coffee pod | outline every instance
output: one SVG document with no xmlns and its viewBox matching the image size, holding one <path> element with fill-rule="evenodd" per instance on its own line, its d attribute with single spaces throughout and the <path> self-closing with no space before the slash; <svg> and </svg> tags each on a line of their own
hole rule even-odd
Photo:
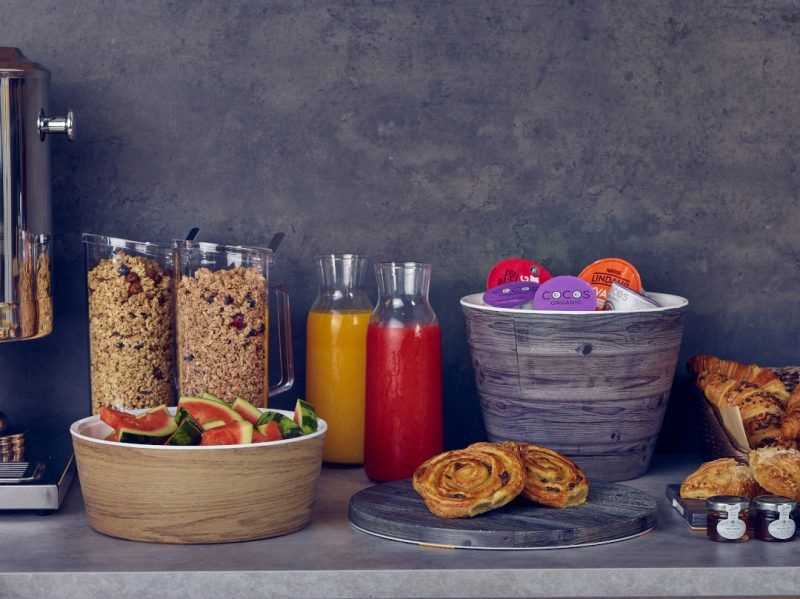
<svg viewBox="0 0 800 599">
<path fill-rule="evenodd" d="M 490 290 L 497 286 L 508 283 L 520 281 L 524 282 L 543 283 L 552 278 L 552 274 L 545 268 L 541 265 L 533 261 L 520 258 L 509 258 L 497 263 L 490 271 L 487 281 L 487 290 Z"/>
<path fill-rule="evenodd" d="M 643 290 L 640 276 L 635 267 L 625 260 L 618 258 L 606 258 L 595 261 L 584 269 L 578 276 L 591 285 L 597 295 L 597 308 L 602 310 L 613 282 L 639 293 Z"/>
<path fill-rule="evenodd" d="M 536 293 L 533 304 L 534 309 L 541 310 L 576 311 L 595 311 L 597 300 L 595 292 L 587 282 L 577 277 L 569 276 L 557 276 L 540 285 Z"/>
<path fill-rule="evenodd" d="M 531 308 L 536 292 L 540 285 L 534 282 L 530 282 L 516 281 L 518 282 L 507 283 L 497 286 L 484 293 L 483 298 L 484 303 L 492 307 L 505 308 Z"/>
<path fill-rule="evenodd" d="M 651 298 L 643 294 L 638 293 L 614 282 L 611 286 L 604 304 L 603 310 L 610 311 L 634 311 L 651 309 L 660 307 L 660 304 Z"/>
</svg>

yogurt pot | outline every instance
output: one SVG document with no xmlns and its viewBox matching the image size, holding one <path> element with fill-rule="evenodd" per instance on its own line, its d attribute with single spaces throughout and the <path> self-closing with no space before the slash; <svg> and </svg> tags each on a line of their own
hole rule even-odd
<svg viewBox="0 0 800 599">
<path fill-rule="evenodd" d="M 605 302 L 603 306 L 603 310 L 610 311 L 630 311 L 645 310 L 660 307 L 660 304 L 643 293 L 638 293 L 613 281 L 607 295 Z"/>
</svg>

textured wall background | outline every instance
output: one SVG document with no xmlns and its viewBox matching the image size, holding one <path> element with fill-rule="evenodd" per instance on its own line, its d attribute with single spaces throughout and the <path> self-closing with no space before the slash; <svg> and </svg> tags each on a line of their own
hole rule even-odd
<svg viewBox="0 0 800 599">
<path fill-rule="evenodd" d="M 488 268 L 501 257 L 525 254 L 559 273 L 575 273 L 595 258 L 620 254 L 638 266 L 647 289 L 678 293 L 691 299 L 683 352 L 661 447 L 667 451 L 696 448 L 695 415 L 689 404 L 685 357 L 701 350 L 768 364 L 798 363 L 800 136 L 800 7 L 790 2 L 295 2 L 137 2 L 5 0 L 0 21 L 0 45 L 18 46 L 53 72 L 52 108 L 77 107 L 79 141 L 54 143 L 57 313 L 56 333 L 44 340 L 0 346 L 3 409 L 19 420 L 60 427 L 89 410 L 81 231 L 166 242 L 197 224 L 206 240 L 262 244 L 278 229 L 288 232 L 274 277 L 292 289 L 299 392 L 303 390 L 305 316 L 315 294 L 313 254 L 356 250 L 378 258 L 422 258 L 434 262 L 432 300 L 444 327 L 448 444 L 457 445 L 483 434 L 457 299 L 482 287 Z"/>
</svg>

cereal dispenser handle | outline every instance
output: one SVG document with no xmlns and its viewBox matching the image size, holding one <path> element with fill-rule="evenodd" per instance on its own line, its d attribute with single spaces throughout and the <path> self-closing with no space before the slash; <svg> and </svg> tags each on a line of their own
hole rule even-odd
<svg viewBox="0 0 800 599">
<path fill-rule="evenodd" d="M 59 133 L 66 134 L 69 141 L 74 141 L 76 136 L 75 125 L 75 118 L 74 111 L 70 108 L 67 112 L 66 116 L 60 117 L 46 117 L 44 110 L 40 111 L 37 121 L 37 127 L 39 131 L 40 140 L 44 141 L 47 134 Z"/>
<path fill-rule="evenodd" d="M 275 293 L 277 301 L 278 316 L 276 320 L 278 336 L 278 348 L 281 377 L 277 384 L 269 388 L 267 397 L 273 397 L 289 390 L 293 385 L 294 379 L 291 328 L 291 319 L 288 289 L 280 285 L 269 284 L 269 290 Z"/>
</svg>

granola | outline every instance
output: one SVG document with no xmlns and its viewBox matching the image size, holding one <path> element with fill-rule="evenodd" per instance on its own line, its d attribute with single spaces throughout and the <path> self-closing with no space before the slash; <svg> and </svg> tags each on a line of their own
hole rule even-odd
<svg viewBox="0 0 800 599">
<path fill-rule="evenodd" d="M 93 413 L 97 413 L 103 405 L 120 409 L 138 409 L 173 403 L 174 394 L 174 360 L 173 297 L 170 287 L 170 272 L 153 259 L 119 252 L 112 258 L 103 260 L 88 272 L 90 353 Z"/>
<path fill-rule="evenodd" d="M 53 325 L 53 306 L 51 292 L 51 282 L 50 259 L 49 253 L 45 251 L 38 256 L 37 263 L 37 293 L 38 307 L 39 333 L 48 333 L 52 331 Z"/>
<path fill-rule="evenodd" d="M 181 395 L 197 396 L 208 391 L 232 403 L 238 395 L 247 399 L 257 406 L 266 406 L 266 340 L 267 307 L 266 302 L 267 282 L 261 270 L 256 267 L 236 267 L 212 271 L 202 267 L 191 276 L 182 276 L 176 294 L 176 312 L 179 386 Z"/>
</svg>

